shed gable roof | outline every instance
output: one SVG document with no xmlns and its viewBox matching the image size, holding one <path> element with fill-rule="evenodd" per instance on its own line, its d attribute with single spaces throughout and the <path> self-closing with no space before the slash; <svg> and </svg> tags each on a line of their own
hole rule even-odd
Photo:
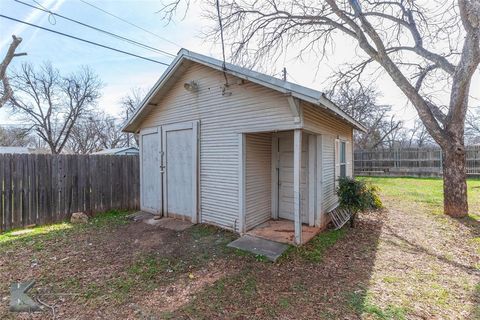
<svg viewBox="0 0 480 320">
<path fill-rule="evenodd" d="M 136 132 L 143 117 L 155 106 L 149 104 L 152 99 L 163 90 L 167 89 L 170 82 L 174 82 L 177 73 L 183 72 L 182 66 L 185 61 L 192 61 L 219 71 L 224 71 L 229 74 L 240 78 L 294 97 L 327 110 L 347 122 L 355 128 L 362 131 L 366 130 L 364 126 L 347 114 L 327 98 L 322 92 L 296 84 L 278 79 L 274 77 L 229 63 L 225 63 L 225 70 L 223 66 L 223 61 L 207 56 L 183 49 L 181 49 L 174 60 L 142 101 L 140 105 L 132 116 L 123 127 L 123 131 L 130 132 Z"/>
</svg>

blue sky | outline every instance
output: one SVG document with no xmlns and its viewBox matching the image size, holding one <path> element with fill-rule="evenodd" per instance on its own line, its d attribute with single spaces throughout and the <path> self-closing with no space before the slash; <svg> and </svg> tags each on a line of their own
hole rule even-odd
<svg viewBox="0 0 480 320">
<path fill-rule="evenodd" d="M 24 38 L 19 51 L 29 53 L 26 57 L 15 58 L 12 67 L 18 66 L 23 62 L 29 62 L 35 65 L 48 61 L 65 73 L 73 71 L 86 64 L 94 70 L 105 84 L 99 104 L 100 108 L 114 115 L 118 115 L 120 108 L 119 100 L 133 88 L 149 89 L 167 67 L 161 65 L 107 50 L 11 21 L 0 18 L 0 55 L 3 57 L 13 34 Z M 173 44 L 118 20 L 78 0 L 35 0 L 45 7 L 52 11 L 123 36 L 175 54 L 182 47 L 201 53 L 220 58 L 220 46 L 202 39 L 201 32 L 211 24 L 216 22 L 202 18 L 202 13 L 206 8 L 200 6 L 198 1 L 193 3 L 185 19 L 167 25 L 156 12 L 161 8 L 161 0 L 85 0 L 177 44 Z M 172 58 L 146 50 L 58 18 L 53 19 L 48 14 L 28 7 L 11 0 L 0 0 L 0 10 L 1 14 L 39 25 L 154 59 L 169 63 Z M 311 67 L 316 65 L 315 58 L 300 60 L 294 58 L 296 51 L 288 52 L 284 60 L 268 66 L 263 66 L 263 70 L 271 74 L 278 74 L 283 66 L 287 66 L 290 81 L 320 90 L 324 90 L 328 78 L 336 68 L 356 54 L 352 47 L 351 40 L 340 40 L 335 43 L 335 52 L 324 61 L 318 70 Z M 416 116 L 415 110 L 408 105 L 404 96 L 388 77 L 382 77 L 376 83 L 383 94 L 380 103 L 393 105 L 396 116 L 410 123 Z M 3 107 L 0 111 L 0 124 L 17 122 Z M 480 82 L 478 72 L 472 84 L 472 94 L 478 96 Z M 32 5 L 38 6 L 34 0 L 21 0 Z M 480 104 L 480 100 L 474 100 L 474 104 Z"/>
<path fill-rule="evenodd" d="M 23 62 L 29 62 L 35 65 L 48 61 L 65 73 L 74 71 L 83 65 L 87 65 L 95 71 L 105 84 L 99 106 L 112 114 L 118 114 L 120 98 L 135 87 L 150 88 L 164 70 L 165 66 L 97 47 L 15 22 L 0 18 L 0 28 L 2 36 L 0 42 L 0 53 L 3 57 L 11 39 L 9 35 L 14 34 L 22 37 L 23 41 L 18 51 L 27 52 L 28 56 L 16 58 L 11 66 L 15 68 Z M 198 35 L 201 30 L 198 26 L 197 10 L 192 10 L 189 19 L 166 25 L 155 12 L 161 7 L 160 1 L 105 1 L 85 0 L 179 45 L 173 44 L 118 20 L 78 0 L 37 0 L 46 8 L 63 15 L 169 52 L 176 55 L 181 46 L 195 48 L 203 53 L 212 54 L 214 46 L 205 45 Z M 149 51 L 64 20 L 58 17 L 53 20 L 48 14 L 28 7 L 11 0 L 0 0 L 0 10 L 2 14 L 45 27 L 56 30 L 164 62 L 169 63 L 173 58 Z M 8 123 L 15 122 L 5 109 L 0 114 L 0 123 Z M 32 0 L 24 0 L 24 2 L 37 6 Z"/>
</svg>

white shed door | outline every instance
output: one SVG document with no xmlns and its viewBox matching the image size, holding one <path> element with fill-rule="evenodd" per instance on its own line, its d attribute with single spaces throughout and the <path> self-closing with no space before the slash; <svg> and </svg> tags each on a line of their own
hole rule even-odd
<svg viewBox="0 0 480 320">
<path fill-rule="evenodd" d="M 196 127 L 190 123 L 185 124 L 164 126 L 162 127 L 163 135 L 163 148 L 165 160 L 164 187 L 164 210 L 167 216 L 189 220 L 196 222 L 196 202 L 197 194 L 196 190 L 197 176 L 197 168 Z"/>
<path fill-rule="evenodd" d="M 161 164 L 160 149 L 161 151 L 161 136 L 159 128 L 148 128 L 140 132 L 141 144 L 141 210 L 142 210 L 156 214 L 161 214 L 162 206 L 162 185 L 160 168 Z"/>
<path fill-rule="evenodd" d="M 278 147 L 279 166 L 278 179 L 279 188 L 278 207 L 279 218 L 294 220 L 294 202 L 293 179 L 293 150 L 294 146 L 293 139 L 293 132 L 288 132 L 286 133 L 279 134 Z M 306 196 L 307 198 L 307 186 L 308 140 L 305 135 L 302 138 L 302 157 L 301 161 L 302 165 L 301 172 L 301 183 L 300 187 L 302 200 L 301 205 L 302 223 L 308 223 L 308 214 Z"/>
</svg>

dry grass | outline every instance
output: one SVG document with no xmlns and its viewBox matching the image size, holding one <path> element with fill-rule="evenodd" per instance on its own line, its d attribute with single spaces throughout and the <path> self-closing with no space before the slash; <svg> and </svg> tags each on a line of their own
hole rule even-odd
<svg viewBox="0 0 480 320">
<path fill-rule="evenodd" d="M 57 225 L 36 229 L 32 232 L 0 235 L 0 318 L 51 319 L 51 312 L 17 315 L 8 312 L 8 286 L 12 281 L 36 279 L 37 283 L 32 294 L 55 306 L 59 319 L 319 319 L 480 319 L 480 223 L 473 218 L 454 220 L 438 214 L 438 199 L 424 185 L 439 183 L 430 179 L 377 179 L 386 207 L 384 212 L 361 214 L 356 228 L 321 234 L 306 246 L 299 249 L 293 248 L 275 264 L 264 262 L 264 259 L 227 248 L 226 244 L 237 236 L 213 227 L 199 225 L 180 233 L 126 220 L 125 213 L 112 213 L 102 216 L 86 226 Z"/>
</svg>

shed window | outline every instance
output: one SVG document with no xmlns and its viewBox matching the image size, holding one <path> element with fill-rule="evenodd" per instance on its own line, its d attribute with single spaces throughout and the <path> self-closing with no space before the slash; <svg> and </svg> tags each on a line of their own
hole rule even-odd
<svg viewBox="0 0 480 320">
<path fill-rule="evenodd" d="M 340 177 L 342 178 L 346 177 L 346 143 L 345 141 L 341 141 L 340 144 L 339 165 L 340 163 Z"/>
</svg>

